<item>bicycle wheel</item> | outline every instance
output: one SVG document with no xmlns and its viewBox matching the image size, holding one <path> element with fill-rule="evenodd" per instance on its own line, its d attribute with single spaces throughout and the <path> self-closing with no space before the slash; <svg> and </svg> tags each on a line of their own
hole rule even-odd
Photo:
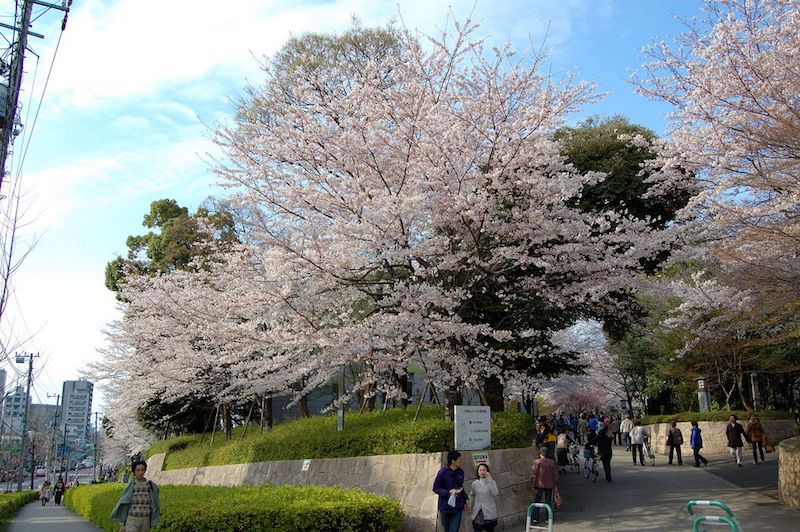
<svg viewBox="0 0 800 532">
<path fill-rule="evenodd" d="M 584 476 L 587 480 L 591 474 L 591 467 L 590 469 L 589 459 L 584 460 Z"/>
<path fill-rule="evenodd" d="M 654 454 L 650 456 L 651 465 L 654 466 L 656 465 L 656 458 Z"/>
<path fill-rule="evenodd" d="M 592 482 L 596 482 L 596 481 L 599 476 L 599 471 L 596 460 L 594 461 L 592 469 L 593 478 Z"/>
</svg>

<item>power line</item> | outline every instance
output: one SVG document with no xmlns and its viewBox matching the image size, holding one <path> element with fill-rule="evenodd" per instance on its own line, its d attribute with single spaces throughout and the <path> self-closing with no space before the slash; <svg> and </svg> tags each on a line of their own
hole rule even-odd
<svg viewBox="0 0 800 532">
<path fill-rule="evenodd" d="M 63 34 L 62 30 L 59 35 L 48 72 L 45 81 L 33 121 L 30 128 L 30 131 L 27 135 L 27 141 L 23 150 L 22 156 L 17 167 L 17 174 L 19 175 L 27 155 L 28 149 L 30 145 L 37 122 L 44 98 L 49 82 L 60 46 L 61 41 Z M 38 68 L 38 59 L 37 61 L 37 70 Z"/>
</svg>

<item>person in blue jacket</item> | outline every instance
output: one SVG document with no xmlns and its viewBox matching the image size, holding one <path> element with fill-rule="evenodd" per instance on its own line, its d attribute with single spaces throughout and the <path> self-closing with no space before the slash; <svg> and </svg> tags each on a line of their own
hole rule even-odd
<svg viewBox="0 0 800 532">
<path fill-rule="evenodd" d="M 592 413 L 589 418 L 588 423 L 589 438 L 595 438 L 598 427 L 598 421 L 597 417 Z"/>
<path fill-rule="evenodd" d="M 461 523 L 462 513 L 465 509 L 469 512 L 469 501 L 463 487 L 464 479 L 464 472 L 461 467 L 463 460 L 462 454 L 454 450 L 447 453 L 447 459 L 448 465 L 438 472 L 433 483 L 433 492 L 438 495 L 438 512 L 445 532 L 458 532 Z"/>
<path fill-rule="evenodd" d="M 697 421 L 690 421 L 692 427 L 690 437 L 690 445 L 692 449 L 695 462 L 695 467 L 699 467 L 701 462 L 705 465 L 707 465 L 709 461 L 700 454 L 700 450 L 703 446 L 703 443 L 700 429 Z"/>
<path fill-rule="evenodd" d="M 118 532 L 146 532 L 157 525 L 160 515 L 159 490 L 157 484 L 144 477 L 147 467 L 146 461 L 138 460 L 133 463 L 134 478 L 128 483 L 112 512 L 110 518 L 122 524 Z"/>
</svg>

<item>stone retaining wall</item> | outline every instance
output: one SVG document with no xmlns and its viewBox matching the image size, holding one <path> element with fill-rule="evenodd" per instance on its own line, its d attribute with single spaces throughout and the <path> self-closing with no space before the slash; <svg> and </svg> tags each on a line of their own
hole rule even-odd
<svg viewBox="0 0 800 532">
<path fill-rule="evenodd" d="M 800 509 L 800 436 L 782 441 L 778 447 L 779 458 L 778 483 L 779 498 L 782 503 L 793 508 Z"/>
<path fill-rule="evenodd" d="M 709 454 L 723 453 L 728 452 L 726 432 L 727 421 L 709 422 L 701 420 L 698 424 L 703 441 L 703 452 Z M 771 442 L 777 445 L 781 441 L 796 435 L 795 430 L 796 423 L 792 420 L 761 420 L 766 432 Z M 654 452 L 667 456 L 670 450 L 666 444 L 666 437 L 670 427 L 670 423 L 660 423 L 646 426 L 654 443 Z M 690 442 L 691 426 L 689 422 L 678 422 L 677 427 L 681 430 L 684 440 L 681 450 L 684 459 L 691 459 L 692 453 Z M 740 421 L 746 431 L 747 423 L 745 419 Z M 745 441 L 745 451 L 749 448 Z M 745 452 L 744 457 L 749 456 Z"/>
<path fill-rule="evenodd" d="M 317 485 L 359 488 L 369 492 L 390 497 L 399 501 L 405 516 L 403 529 L 409 531 L 434 530 L 437 517 L 437 497 L 432 491 L 432 484 L 436 474 L 446 461 L 446 453 L 427 453 L 310 460 L 304 472 L 304 460 L 278 461 L 205 467 L 163 471 L 164 454 L 153 455 L 148 461 L 148 477 L 160 484 L 182 484 L 232 486 L 270 484 Z M 527 505 L 533 500 L 530 488 L 530 467 L 537 453 L 535 448 L 485 451 L 492 474 L 501 490 L 498 499 L 499 530 L 512 528 L 525 521 Z M 472 482 L 476 477 L 473 453 L 466 452 L 463 467 L 466 475 L 465 488 L 468 492 Z M 465 514 L 460 530 L 468 532 L 471 528 Z"/>
</svg>

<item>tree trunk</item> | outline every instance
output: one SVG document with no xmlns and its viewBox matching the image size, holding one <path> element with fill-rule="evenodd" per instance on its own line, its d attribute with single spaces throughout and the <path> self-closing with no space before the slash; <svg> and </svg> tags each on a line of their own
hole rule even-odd
<svg viewBox="0 0 800 532">
<path fill-rule="evenodd" d="M 308 396 L 305 394 L 301 396 L 298 402 L 299 407 L 301 412 L 301 415 L 305 418 L 309 418 L 311 417 L 309 408 L 308 403 Z"/>
<path fill-rule="evenodd" d="M 244 424 L 244 428 L 242 438 L 244 440 L 246 436 L 250 422 L 252 413 L 254 409 L 257 399 L 255 395 L 250 407 Z"/>
<path fill-rule="evenodd" d="M 232 417 L 232 410 L 229 403 L 223 403 L 223 415 L 225 434 L 225 439 L 229 441 L 232 437 L 233 422 Z"/>
<path fill-rule="evenodd" d="M 490 376 L 484 380 L 484 384 L 483 388 L 486 400 L 487 406 L 489 406 L 492 412 L 500 412 L 504 411 L 504 385 L 497 376 Z"/>
<path fill-rule="evenodd" d="M 220 404 L 218 403 L 216 407 L 214 417 L 214 421 L 212 427 L 212 432 L 211 436 L 210 445 L 213 447 L 215 437 L 215 433 L 217 428 L 218 418 L 220 408 Z"/>
<path fill-rule="evenodd" d="M 750 413 L 752 413 L 754 409 L 752 404 L 748 398 L 745 388 L 744 381 L 744 374 L 738 371 L 736 377 L 736 382 L 739 393 L 740 398 L 742 402 L 744 408 Z"/>
<path fill-rule="evenodd" d="M 445 402 L 445 407 L 444 411 L 445 419 L 449 421 L 454 421 L 454 406 L 459 405 L 463 403 L 463 396 L 459 385 L 451 385 L 446 388 L 444 396 Z"/>
<path fill-rule="evenodd" d="M 406 372 L 405 374 L 396 376 L 396 382 L 398 383 L 398 387 L 406 394 L 407 398 L 401 398 L 398 402 L 398 406 L 405 409 L 411 402 L 411 397 L 412 393 L 411 386 L 411 379 L 410 381 L 409 376 Z"/>
<path fill-rule="evenodd" d="M 266 400 L 266 412 L 267 426 L 268 430 L 272 430 L 274 421 L 273 412 L 273 398 L 271 394 Z"/>
</svg>

